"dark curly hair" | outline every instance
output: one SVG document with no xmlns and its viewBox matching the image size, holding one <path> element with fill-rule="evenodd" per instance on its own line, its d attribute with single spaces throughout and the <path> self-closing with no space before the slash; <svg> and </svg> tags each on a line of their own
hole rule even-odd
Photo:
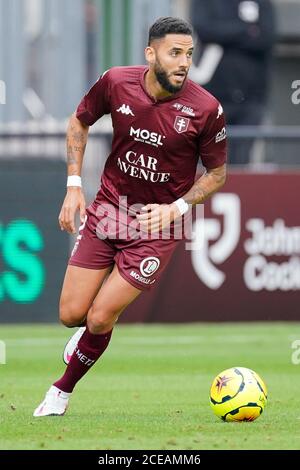
<svg viewBox="0 0 300 470">
<path fill-rule="evenodd" d="M 193 29 L 191 25 L 186 21 L 179 18 L 171 17 L 161 17 L 156 20 L 154 24 L 150 27 L 149 32 L 148 45 L 150 45 L 153 40 L 162 38 L 168 34 L 178 34 L 193 35 Z"/>
</svg>

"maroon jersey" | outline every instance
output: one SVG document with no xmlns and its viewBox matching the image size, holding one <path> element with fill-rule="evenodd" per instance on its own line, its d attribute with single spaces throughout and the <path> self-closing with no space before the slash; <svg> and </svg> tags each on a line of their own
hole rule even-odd
<svg viewBox="0 0 300 470">
<path fill-rule="evenodd" d="M 85 124 L 91 126 L 105 114 L 111 114 L 113 127 L 113 139 L 111 152 L 107 159 L 101 180 L 101 186 L 96 198 L 96 202 L 104 197 L 117 206 L 121 196 L 127 196 L 127 205 L 155 203 L 171 203 L 185 194 L 193 185 L 199 156 L 204 166 L 210 169 L 223 165 L 226 160 L 226 134 L 223 110 L 217 100 L 200 86 L 187 79 L 180 91 L 165 99 L 156 100 L 147 93 L 144 81 L 148 66 L 134 66 L 132 67 L 115 67 L 104 73 L 84 97 L 77 109 L 77 118 Z"/>
</svg>

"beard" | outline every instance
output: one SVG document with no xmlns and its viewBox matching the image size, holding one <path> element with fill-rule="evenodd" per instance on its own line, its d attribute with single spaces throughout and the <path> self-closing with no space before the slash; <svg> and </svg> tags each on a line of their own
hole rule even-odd
<svg viewBox="0 0 300 470">
<path fill-rule="evenodd" d="M 164 70 L 160 63 L 158 59 L 157 59 L 154 66 L 154 72 L 157 80 L 163 89 L 170 93 L 174 94 L 178 92 L 182 87 L 185 82 L 186 78 L 185 79 L 180 85 L 173 85 L 170 81 L 168 77 L 168 73 Z"/>
</svg>

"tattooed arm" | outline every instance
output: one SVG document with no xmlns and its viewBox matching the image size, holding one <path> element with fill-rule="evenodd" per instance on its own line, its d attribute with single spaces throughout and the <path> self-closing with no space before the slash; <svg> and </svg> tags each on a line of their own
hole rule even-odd
<svg viewBox="0 0 300 470">
<path fill-rule="evenodd" d="M 226 166 L 225 164 L 217 168 L 206 170 L 204 174 L 198 179 L 187 193 L 182 197 L 187 203 L 192 205 L 202 203 L 214 193 L 220 189 L 224 185 L 226 178 Z"/>
<path fill-rule="evenodd" d="M 68 176 L 76 175 L 80 177 L 82 166 L 84 153 L 87 141 L 89 126 L 84 125 L 81 121 L 76 118 L 75 114 L 73 114 L 70 119 L 67 131 L 67 164 Z M 81 221 L 83 221 L 85 216 L 85 199 L 81 188 L 76 186 L 67 187 L 67 192 L 59 216 L 59 223 L 61 230 L 65 230 L 71 233 L 76 233 L 75 226 L 75 214 L 79 208 Z"/>
<path fill-rule="evenodd" d="M 86 146 L 89 128 L 76 118 L 75 114 L 73 114 L 70 119 L 67 131 L 67 154 L 68 176 L 75 175 L 80 176 L 85 148 Z"/>
</svg>

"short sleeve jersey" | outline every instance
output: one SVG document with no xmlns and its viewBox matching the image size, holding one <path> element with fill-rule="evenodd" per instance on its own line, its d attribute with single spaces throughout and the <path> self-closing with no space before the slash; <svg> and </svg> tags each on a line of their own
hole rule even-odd
<svg viewBox="0 0 300 470">
<path fill-rule="evenodd" d="M 105 114 L 111 114 L 113 127 L 113 138 L 111 152 L 107 159 L 101 179 L 101 185 L 95 201 L 104 197 L 114 204 L 119 205 L 119 198 L 127 197 L 127 204 L 170 203 L 184 195 L 193 186 L 199 157 L 207 170 L 222 166 L 226 160 L 226 130 L 222 106 L 212 95 L 188 78 L 179 92 L 161 100 L 156 100 L 148 94 L 145 85 L 146 66 L 134 66 L 132 67 L 114 67 L 104 73 L 83 98 L 77 109 L 77 118 L 83 123 L 90 126 Z"/>
</svg>

